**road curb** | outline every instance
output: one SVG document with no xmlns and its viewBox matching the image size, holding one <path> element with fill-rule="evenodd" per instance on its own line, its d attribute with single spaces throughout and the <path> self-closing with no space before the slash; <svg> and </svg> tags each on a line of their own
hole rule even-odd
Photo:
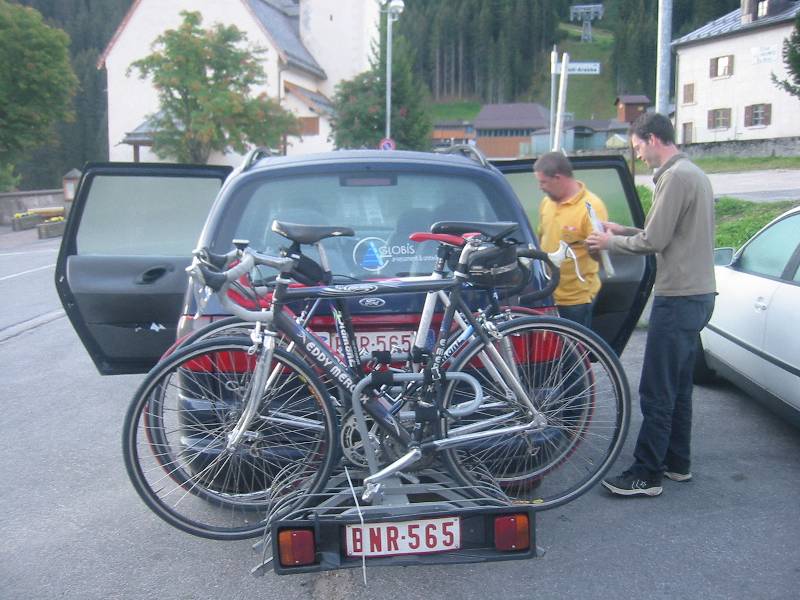
<svg viewBox="0 0 800 600">
<path fill-rule="evenodd" d="M 25 332 L 49 323 L 65 316 L 65 312 L 62 308 L 58 310 L 52 311 L 10 326 L 0 330 L 0 344 Z"/>
</svg>

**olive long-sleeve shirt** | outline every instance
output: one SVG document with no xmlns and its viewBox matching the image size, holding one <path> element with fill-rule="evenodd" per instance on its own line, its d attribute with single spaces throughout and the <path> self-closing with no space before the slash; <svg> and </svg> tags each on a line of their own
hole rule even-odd
<svg viewBox="0 0 800 600">
<path fill-rule="evenodd" d="M 612 252 L 628 254 L 656 254 L 657 270 L 653 293 L 658 296 L 682 296 L 712 293 L 716 291 L 714 272 L 714 202 L 713 191 L 708 177 L 682 153 L 678 153 L 667 161 L 654 175 L 655 187 L 653 205 L 646 218 L 644 229 L 627 228 L 623 235 L 615 235 L 610 238 L 608 249 Z"/>
</svg>

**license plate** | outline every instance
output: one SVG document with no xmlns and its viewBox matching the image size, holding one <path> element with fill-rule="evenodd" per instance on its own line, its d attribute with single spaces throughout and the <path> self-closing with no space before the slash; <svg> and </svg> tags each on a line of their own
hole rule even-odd
<svg viewBox="0 0 800 600">
<path fill-rule="evenodd" d="M 352 557 L 381 557 L 412 554 L 434 553 L 460 549 L 460 520 L 457 516 L 401 522 L 346 525 L 346 555 Z"/>
<path fill-rule="evenodd" d="M 377 351 L 391 351 L 393 347 L 399 347 L 400 352 L 409 350 L 416 334 L 412 331 L 377 331 L 375 332 L 356 333 L 358 347 L 364 349 L 368 352 Z M 335 351 L 341 353 L 341 348 L 339 336 L 326 331 L 320 332 L 314 332 Z"/>
</svg>

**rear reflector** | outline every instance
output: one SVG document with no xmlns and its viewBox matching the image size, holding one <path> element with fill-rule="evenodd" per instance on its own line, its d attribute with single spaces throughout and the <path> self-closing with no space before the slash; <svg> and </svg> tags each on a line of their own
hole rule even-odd
<svg viewBox="0 0 800 600">
<path fill-rule="evenodd" d="M 286 567 L 310 565 L 315 563 L 316 555 L 313 529 L 286 529 L 279 532 L 278 536 L 279 556 L 281 566 Z"/>
<path fill-rule="evenodd" d="M 494 525 L 495 541 L 495 549 L 502 551 L 519 551 L 526 550 L 530 547 L 529 520 L 527 514 L 514 514 L 510 515 L 496 516 Z"/>
</svg>

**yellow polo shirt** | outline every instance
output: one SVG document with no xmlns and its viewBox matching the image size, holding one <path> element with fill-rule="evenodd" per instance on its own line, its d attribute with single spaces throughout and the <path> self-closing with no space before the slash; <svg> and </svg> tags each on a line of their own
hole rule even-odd
<svg viewBox="0 0 800 600">
<path fill-rule="evenodd" d="M 591 204 L 600 220 L 608 221 L 608 214 L 605 205 L 598 197 L 588 190 L 582 182 L 578 182 L 581 190 L 574 196 L 561 203 L 556 202 L 546 196 L 540 204 L 538 233 L 541 248 L 549 253 L 558 249 L 560 240 L 567 242 L 575 252 L 581 274 L 586 281 L 582 282 L 577 277 L 573 260 L 565 260 L 562 264 L 560 282 L 554 293 L 554 298 L 557 305 L 575 305 L 590 303 L 599 291 L 601 285 L 598 273 L 599 265 L 589 254 L 584 241 L 593 230 L 586 204 L 587 200 Z"/>
</svg>

